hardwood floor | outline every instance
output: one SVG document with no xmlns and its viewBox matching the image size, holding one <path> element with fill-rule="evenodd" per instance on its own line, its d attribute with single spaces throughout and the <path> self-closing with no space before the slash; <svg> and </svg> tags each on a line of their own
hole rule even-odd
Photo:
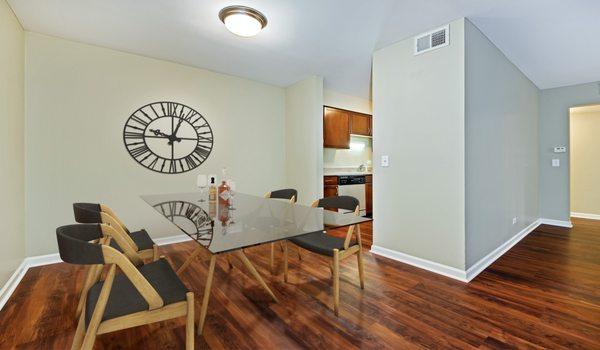
<svg viewBox="0 0 600 350">
<path fill-rule="evenodd" d="M 340 316 L 335 318 L 332 309 L 332 291 L 329 268 L 321 257 L 304 251 L 302 262 L 293 251 L 290 255 L 290 284 L 284 284 L 278 258 L 278 275 L 268 273 L 268 246 L 246 249 L 247 253 L 281 302 L 276 303 L 258 286 L 240 262 L 233 259 L 235 267 L 230 271 L 225 258 L 218 259 L 204 336 L 195 338 L 197 348 L 231 349 L 362 348 L 397 349 L 427 348 L 488 349 L 529 348 L 600 349 L 600 221 L 573 219 L 575 226 L 572 230 L 548 226 L 539 227 L 470 283 L 466 284 L 365 252 L 366 289 L 359 289 L 356 258 L 351 258 L 341 263 Z M 75 313 L 77 292 L 82 287 L 82 268 L 62 263 L 30 269 L 0 314 L 0 349 L 68 349 L 76 328 Z M 185 336 L 184 319 L 144 326 L 99 336 L 96 342 L 96 349 L 183 349 Z M 196 294 L 196 311 L 199 309 L 208 263 L 204 258 L 193 263 L 183 275 L 183 280 Z M 194 241 L 162 247 L 160 251 L 178 267 L 194 247 Z M 363 232 L 368 236 L 371 225 L 364 225 Z"/>
</svg>

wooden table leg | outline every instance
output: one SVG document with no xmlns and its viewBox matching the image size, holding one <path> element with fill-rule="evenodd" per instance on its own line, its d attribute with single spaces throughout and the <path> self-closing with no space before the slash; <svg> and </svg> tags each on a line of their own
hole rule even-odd
<svg viewBox="0 0 600 350">
<path fill-rule="evenodd" d="M 192 253 L 185 261 L 176 272 L 177 274 L 178 275 L 182 273 L 201 252 L 203 249 L 207 249 L 198 245 L 195 250 Z"/>
<path fill-rule="evenodd" d="M 275 243 L 271 242 L 273 243 L 270 243 L 270 258 L 269 262 L 270 266 L 271 274 L 274 274 L 274 261 L 275 247 Z"/>
<path fill-rule="evenodd" d="M 211 291 L 213 277 L 216 259 L 216 255 L 212 255 L 210 261 L 208 273 L 204 292 L 203 297 L 200 315 L 199 319 L 198 334 L 202 335 L 207 309 Z"/>
<path fill-rule="evenodd" d="M 284 272 L 284 282 L 288 283 L 288 256 L 289 248 L 287 240 L 283 242 L 284 252 L 283 252 Z"/>
<path fill-rule="evenodd" d="M 244 253 L 243 251 L 239 250 L 235 251 L 235 253 L 242 262 L 248 269 L 255 278 L 259 283 L 267 292 L 273 299 L 276 303 L 278 300 L 271 290 L 269 288 L 255 268 Z"/>
</svg>

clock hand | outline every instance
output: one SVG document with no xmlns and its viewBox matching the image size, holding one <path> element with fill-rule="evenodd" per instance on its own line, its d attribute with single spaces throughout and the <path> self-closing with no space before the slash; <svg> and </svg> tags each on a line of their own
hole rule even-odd
<svg viewBox="0 0 600 350">
<path fill-rule="evenodd" d="M 150 129 L 151 132 L 154 133 L 155 136 L 162 136 L 166 138 L 170 138 L 171 136 L 166 134 L 160 131 L 162 130 L 158 129 Z"/>
<path fill-rule="evenodd" d="M 180 118 L 178 123 L 174 131 L 172 136 L 176 137 L 177 132 L 181 125 L 183 121 L 184 120 Z"/>
</svg>

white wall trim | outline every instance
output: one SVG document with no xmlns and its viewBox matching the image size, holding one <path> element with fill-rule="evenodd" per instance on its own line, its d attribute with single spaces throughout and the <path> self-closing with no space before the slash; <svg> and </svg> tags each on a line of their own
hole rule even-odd
<svg viewBox="0 0 600 350">
<path fill-rule="evenodd" d="M 550 219 L 542 218 L 540 220 L 542 225 L 543 224 L 555 226 L 570 228 L 574 227 L 573 226 L 571 222 L 572 221 L 566 221 Z"/>
<path fill-rule="evenodd" d="M 28 269 L 27 262 L 25 258 L 23 261 L 0 290 L 0 310 L 1 310 L 12 294 L 18 285 Z"/>
<path fill-rule="evenodd" d="M 58 253 L 50 254 L 38 256 L 26 257 L 13 274 L 0 290 L 0 311 L 2 309 L 28 270 L 29 268 L 63 262 L 62 261 Z M 174 236 L 164 237 L 154 239 L 155 243 L 160 246 L 165 245 L 183 242 L 191 240 L 189 236 L 183 234 Z"/>
<path fill-rule="evenodd" d="M 596 214 L 585 213 L 575 212 L 571 212 L 571 217 L 581 218 L 588 219 L 596 220 L 600 220 L 600 215 Z"/>
<path fill-rule="evenodd" d="M 482 272 L 490 265 L 499 258 L 530 233 L 538 227 L 541 223 L 541 219 L 538 219 L 526 227 L 515 235 L 478 261 L 466 270 L 466 277 L 467 281 L 471 281 L 473 279 Z"/>
<path fill-rule="evenodd" d="M 467 282 L 466 273 L 464 270 L 442 264 L 417 257 L 393 250 L 374 245 L 371 248 L 370 252 L 382 256 L 414 266 L 420 268 L 458 280 L 463 282 Z"/>
</svg>

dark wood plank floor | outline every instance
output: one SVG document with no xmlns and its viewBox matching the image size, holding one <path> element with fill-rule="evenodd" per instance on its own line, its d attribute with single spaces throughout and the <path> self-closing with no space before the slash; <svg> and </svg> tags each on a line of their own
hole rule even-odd
<svg viewBox="0 0 600 350">
<path fill-rule="evenodd" d="M 231 349 L 362 348 L 394 349 L 429 348 L 502 348 L 600 349 L 600 221 L 574 219 L 575 227 L 570 230 L 542 225 L 469 284 L 463 283 L 381 257 L 366 253 L 366 290 L 359 289 L 356 259 L 344 260 L 341 269 L 341 316 L 335 317 L 331 309 L 332 299 L 330 274 L 324 259 L 306 252 L 302 261 L 291 253 L 291 281 L 283 284 L 281 273 L 273 277 L 268 271 L 267 247 L 248 248 L 247 253 L 280 299 L 280 303 L 273 303 L 248 274 L 240 263 L 234 260 L 235 268 L 230 271 L 224 259 L 218 260 L 204 337 L 196 337 L 197 348 Z M 82 269 L 73 265 L 56 264 L 30 269 L 0 315 L 0 349 L 68 349 L 75 330 L 76 293 L 82 284 Z M 174 320 L 99 336 L 96 349 L 180 349 L 184 343 L 184 320 Z M 196 292 L 196 309 L 198 313 L 207 267 L 206 261 L 199 260 L 182 276 L 188 287 Z M 162 254 L 167 255 L 178 266 L 192 250 L 194 242 L 161 247 Z M 367 238 L 371 227 L 367 224 L 363 229 Z"/>
</svg>

